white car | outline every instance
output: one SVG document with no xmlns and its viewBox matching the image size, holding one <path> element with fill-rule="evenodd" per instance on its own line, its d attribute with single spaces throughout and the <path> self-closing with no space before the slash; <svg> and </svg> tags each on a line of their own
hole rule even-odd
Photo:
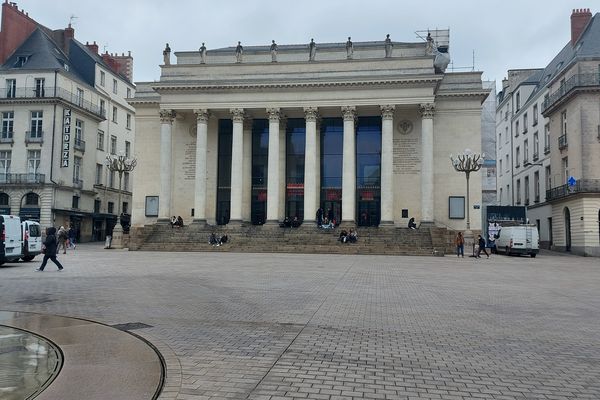
<svg viewBox="0 0 600 400">
<path fill-rule="evenodd" d="M 0 215 L 0 265 L 1 265 L 7 262 L 13 262 L 18 260 L 23 256 L 22 251 L 22 242 L 21 221 L 18 216 L 8 215 Z"/>
<path fill-rule="evenodd" d="M 503 252 L 508 255 L 513 254 L 525 254 L 535 258 L 539 251 L 539 234 L 536 225 L 519 225 L 517 226 L 507 226 L 500 229 L 498 237 L 495 242 L 497 252 Z"/>
<path fill-rule="evenodd" d="M 42 241 L 41 228 L 39 222 L 27 220 L 22 222 L 22 260 L 25 261 L 31 261 L 37 255 L 42 253 Z"/>
</svg>

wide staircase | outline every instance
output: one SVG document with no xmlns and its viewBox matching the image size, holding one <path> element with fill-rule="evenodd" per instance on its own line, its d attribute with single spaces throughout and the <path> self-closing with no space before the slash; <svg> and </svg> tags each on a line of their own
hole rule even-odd
<svg viewBox="0 0 600 400">
<path fill-rule="evenodd" d="M 358 241 L 354 243 L 340 243 L 339 238 L 340 228 L 330 229 L 320 229 L 314 226 L 302 226 L 298 228 L 286 228 L 266 226 L 244 226 L 236 227 L 199 225 L 193 224 L 180 228 L 157 224 L 142 227 L 132 228 L 129 247 L 130 250 L 152 251 L 194 251 L 245 252 L 262 253 L 266 252 L 281 253 L 357 254 L 363 254 L 441 256 L 453 252 L 452 240 L 454 233 L 446 229 L 433 226 L 414 230 L 406 228 L 371 227 L 358 229 Z M 221 246 L 213 246 L 208 243 L 210 234 L 214 232 L 217 236 L 228 235 L 228 242 Z"/>
</svg>

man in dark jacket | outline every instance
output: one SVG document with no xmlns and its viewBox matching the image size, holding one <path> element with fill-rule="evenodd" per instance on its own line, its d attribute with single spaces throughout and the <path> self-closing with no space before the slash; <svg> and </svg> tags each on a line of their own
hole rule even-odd
<svg viewBox="0 0 600 400">
<path fill-rule="evenodd" d="M 42 264 L 36 271 L 42 272 L 47 264 L 48 259 L 54 262 L 57 266 L 59 271 L 63 271 L 63 267 L 56 257 L 57 251 L 57 247 L 56 228 L 51 227 L 47 229 L 46 239 L 43 243 L 45 247 L 44 257 Z"/>
</svg>

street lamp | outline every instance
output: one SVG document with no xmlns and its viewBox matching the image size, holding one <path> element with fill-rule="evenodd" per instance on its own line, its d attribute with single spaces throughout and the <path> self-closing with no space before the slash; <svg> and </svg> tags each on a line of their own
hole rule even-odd
<svg viewBox="0 0 600 400">
<path fill-rule="evenodd" d="M 107 154 L 106 159 L 106 165 L 109 171 L 118 173 L 119 177 L 118 198 L 118 213 L 117 222 L 113 229 L 113 231 L 111 247 L 118 248 L 123 248 L 123 229 L 120 222 L 121 210 L 121 196 L 122 192 L 121 190 L 122 176 L 124 172 L 129 172 L 133 171 L 137 163 L 136 158 L 129 159 L 123 154 L 115 155 Z"/>
<path fill-rule="evenodd" d="M 465 242 L 468 246 L 472 244 L 474 245 L 473 241 L 474 237 L 470 227 L 470 198 L 469 181 L 470 173 L 479 171 L 483 164 L 483 159 L 485 158 L 485 154 L 475 154 L 469 149 L 465 149 L 464 153 L 457 155 L 455 159 L 451 153 L 450 159 L 454 168 L 457 172 L 465 172 L 467 186 L 466 189 L 466 207 L 467 215 L 466 230 L 464 236 Z"/>
</svg>

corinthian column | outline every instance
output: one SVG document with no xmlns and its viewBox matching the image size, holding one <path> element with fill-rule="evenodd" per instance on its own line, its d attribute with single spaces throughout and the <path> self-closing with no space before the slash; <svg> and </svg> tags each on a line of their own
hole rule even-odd
<svg viewBox="0 0 600 400">
<path fill-rule="evenodd" d="M 196 116 L 197 122 L 196 153 L 195 186 L 194 219 L 194 223 L 206 224 L 206 202 L 207 180 L 207 130 L 209 115 L 208 110 L 204 109 L 194 111 Z"/>
<path fill-rule="evenodd" d="M 354 224 L 355 219 L 356 195 L 356 159 L 355 136 L 355 127 L 356 107 L 352 106 L 342 107 L 343 121 L 343 166 L 342 189 L 342 223 Z"/>
<path fill-rule="evenodd" d="M 253 119 L 247 116 L 244 120 L 243 135 L 243 180 L 242 203 L 242 217 L 244 221 L 249 223 L 251 220 L 251 196 L 252 174 L 252 129 Z"/>
<path fill-rule="evenodd" d="M 434 223 L 434 185 L 433 162 L 433 129 L 434 103 L 420 104 L 422 135 L 422 149 L 421 178 L 421 223 Z"/>
<path fill-rule="evenodd" d="M 160 156 L 160 180 L 159 203 L 159 213 L 158 222 L 169 222 L 171 215 L 171 191 L 172 169 L 172 124 L 176 114 L 174 110 L 160 110 L 161 129 Z"/>
<path fill-rule="evenodd" d="M 267 224 L 278 224 L 279 208 L 279 198 L 280 192 L 279 187 L 280 183 L 279 162 L 279 136 L 280 112 L 279 108 L 271 108 L 267 110 L 269 118 L 269 132 L 268 155 L 268 169 L 267 192 Z"/>
<path fill-rule="evenodd" d="M 393 163 L 393 129 L 394 105 L 383 105 L 381 108 L 382 116 L 381 171 L 381 220 L 380 225 L 394 225 L 394 206 Z"/>
<path fill-rule="evenodd" d="M 304 108 L 305 118 L 305 161 L 304 184 L 304 222 L 314 222 L 317 208 L 317 195 L 318 191 L 317 174 L 319 166 L 319 158 L 317 142 L 317 130 L 316 128 L 318 116 L 318 111 L 316 107 L 309 107 Z"/>
<path fill-rule="evenodd" d="M 240 225 L 242 221 L 242 204 L 243 182 L 243 132 L 244 110 L 237 108 L 230 110 L 232 117 L 233 124 L 232 145 L 231 183 L 231 198 L 230 219 L 229 224 L 236 225 Z"/>
</svg>

